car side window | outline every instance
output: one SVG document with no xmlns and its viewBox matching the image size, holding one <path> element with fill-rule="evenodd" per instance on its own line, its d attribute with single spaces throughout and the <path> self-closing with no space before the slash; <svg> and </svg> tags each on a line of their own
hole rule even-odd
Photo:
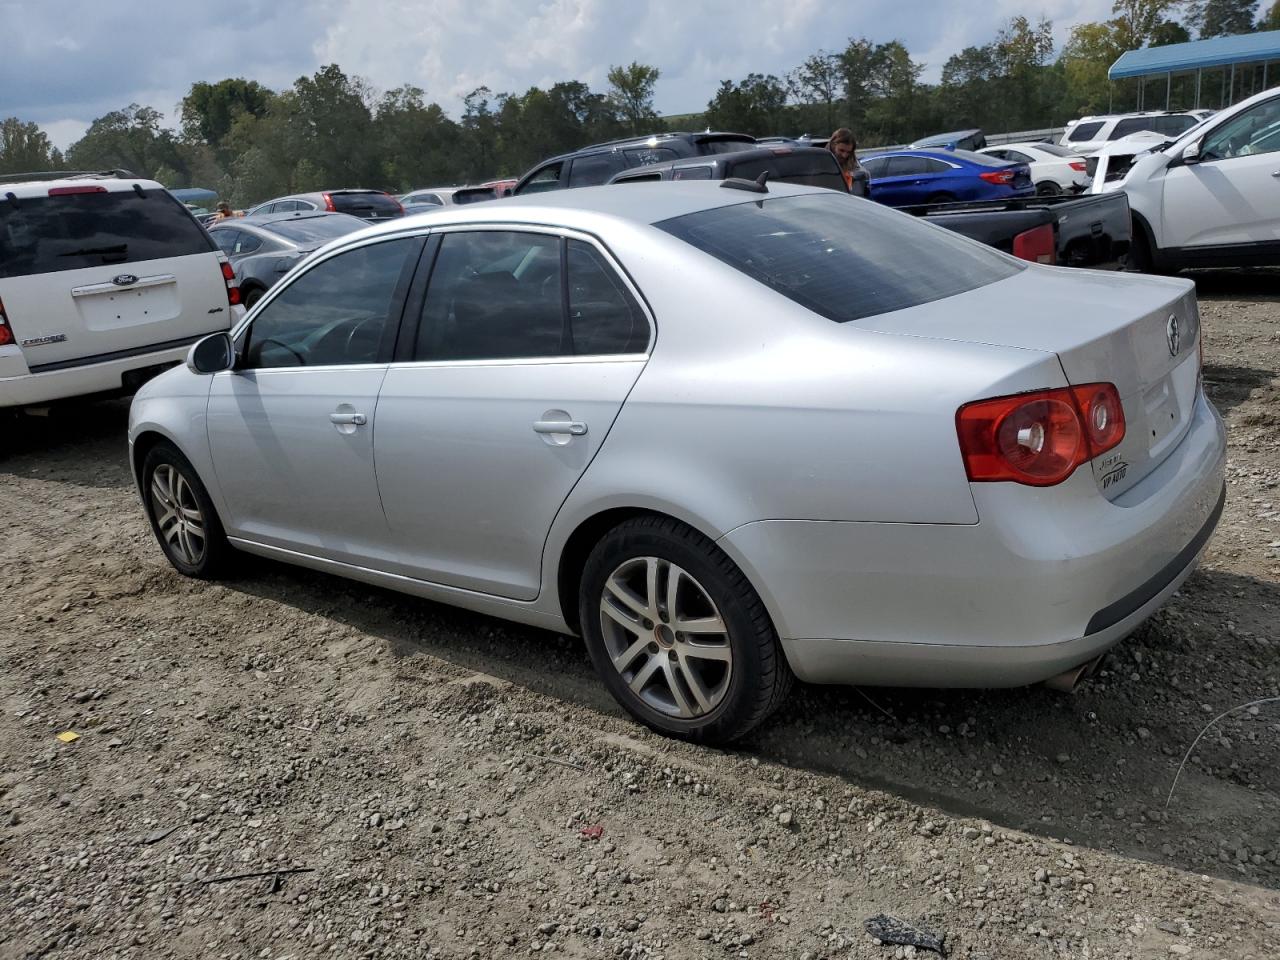
<svg viewBox="0 0 1280 960">
<path fill-rule="evenodd" d="M 923 158 L 923 172 L 930 173 L 944 173 L 949 172 L 952 168 L 946 162 L 931 158 Z"/>
<path fill-rule="evenodd" d="M 432 270 L 412 356 L 414 360 L 495 360 L 566 355 L 573 352 L 563 307 L 559 237 L 522 231 L 469 231 L 444 233 Z"/>
<path fill-rule="evenodd" d="M 236 229 L 223 229 L 211 230 L 210 233 L 216 243 L 221 250 L 229 255 L 233 254 L 240 237 L 242 236 L 241 232 Z"/>
<path fill-rule="evenodd" d="M 712 179 L 712 167 L 708 165 L 694 166 L 679 168 L 672 171 L 672 180 L 682 181 L 687 180 L 707 180 Z"/>
<path fill-rule="evenodd" d="M 242 255 L 254 252 L 260 248 L 263 244 L 262 238 L 246 232 L 238 231 L 239 236 L 232 252 L 237 255 Z"/>
<path fill-rule="evenodd" d="M 1076 142 L 1091 141 L 1104 125 L 1104 122 L 1098 121 L 1078 124 L 1066 136 L 1065 140 Z"/>
<path fill-rule="evenodd" d="M 886 176 L 905 176 L 921 174 L 927 172 L 925 158 L 908 156 L 890 157 Z"/>
<path fill-rule="evenodd" d="M 679 158 L 677 153 L 669 148 L 661 147 L 645 147 L 624 150 L 627 166 L 641 166 Z"/>
<path fill-rule="evenodd" d="M 1117 123 L 1106 139 L 1113 141 L 1137 132 L 1148 131 L 1154 131 L 1156 126 L 1156 118 L 1142 117 L 1121 119 Z"/>
<path fill-rule="evenodd" d="M 1013 162 L 1024 163 L 1030 163 L 1034 162 L 1032 157 L 1019 151 L 1009 150 L 1003 152 L 1003 159 Z"/>
<path fill-rule="evenodd" d="M 545 166 L 539 170 L 517 191 L 522 194 L 540 192 L 557 189 L 562 186 L 561 177 L 564 166 L 564 162 L 556 162 Z"/>
<path fill-rule="evenodd" d="M 883 157 L 874 157 L 859 161 L 861 166 L 866 169 L 870 178 L 875 179 L 885 176 L 888 164 L 889 158 Z"/>
<path fill-rule="evenodd" d="M 374 363 L 379 361 L 380 349 L 388 326 L 399 319 L 391 314 L 398 303 L 397 290 L 408 254 L 416 247 L 414 238 L 404 238 L 366 245 L 325 260 L 294 280 L 265 306 L 252 323 L 242 350 L 242 368 L 253 369 Z"/>
<path fill-rule="evenodd" d="M 1010 151 L 999 149 L 992 149 L 983 151 L 984 154 L 1000 159 L 1006 160 L 1010 158 Z"/>
<path fill-rule="evenodd" d="M 1201 152 L 1201 160 L 1221 160 L 1280 151 L 1280 96 L 1254 106 L 1239 114 L 1216 129 L 1205 137 Z"/>
<path fill-rule="evenodd" d="M 569 177 L 569 187 L 575 187 L 605 184 L 616 173 L 624 169 L 624 165 L 618 156 L 609 152 L 578 157 L 572 160 Z"/>
<path fill-rule="evenodd" d="M 570 239 L 567 248 L 567 270 L 569 293 L 569 321 L 573 352 L 579 355 L 596 355 L 641 353 L 647 349 L 650 329 L 644 313 L 621 279 L 596 248 L 586 242 Z"/>
<path fill-rule="evenodd" d="M 407 202 L 411 203 L 429 205 L 443 205 L 443 202 L 438 195 L 431 193 L 412 195 L 407 198 Z"/>
</svg>

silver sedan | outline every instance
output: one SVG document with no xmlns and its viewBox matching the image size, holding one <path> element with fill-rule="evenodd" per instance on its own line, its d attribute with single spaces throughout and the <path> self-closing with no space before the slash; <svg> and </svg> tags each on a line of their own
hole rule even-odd
<svg viewBox="0 0 1280 960">
<path fill-rule="evenodd" d="M 1050 680 L 1065 687 L 1158 608 L 1191 572 L 1223 509 L 1224 428 L 1200 388 L 1199 314 L 1191 282 L 1033 266 L 897 212 L 827 190 L 730 182 L 645 184 L 584 189 L 457 208 L 364 229 L 315 252 L 274 287 L 234 331 L 196 343 L 186 363 L 146 384 L 130 410 L 131 459 L 147 515 L 168 561 L 187 576 L 216 577 L 242 550 L 552 630 L 580 633 L 603 682 L 633 716 L 664 733 L 702 741 L 730 740 L 758 724 L 779 704 L 794 677 L 820 683 L 1001 687 Z"/>
</svg>

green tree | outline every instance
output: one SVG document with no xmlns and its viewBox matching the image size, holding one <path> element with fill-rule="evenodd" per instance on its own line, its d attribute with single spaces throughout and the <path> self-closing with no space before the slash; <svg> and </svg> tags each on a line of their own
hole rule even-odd
<svg viewBox="0 0 1280 960">
<path fill-rule="evenodd" d="M 777 76 L 752 73 L 738 83 L 723 81 L 715 96 L 708 104 L 706 118 L 708 125 L 714 129 L 761 136 L 775 133 L 780 129 L 787 96 L 787 87 Z"/>
<path fill-rule="evenodd" d="M 237 78 L 229 78 L 213 83 L 201 81 L 194 83 L 181 104 L 182 133 L 188 140 L 201 141 L 217 148 L 230 131 L 233 121 L 238 114 L 245 113 L 258 117 L 265 115 L 274 97 L 273 92 L 254 81 Z"/>
<path fill-rule="evenodd" d="M 294 156 L 308 157 L 320 172 L 327 186 L 376 185 L 379 177 L 378 144 L 373 134 L 373 117 L 367 102 L 371 98 L 369 86 L 358 78 L 348 77 L 337 64 L 329 64 L 309 77 L 300 77 L 295 81 L 293 92 L 296 102 L 295 122 L 304 149 Z"/>
<path fill-rule="evenodd" d="M 1060 58 L 1065 77 L 1066 90 L 1062 106 L 1064 115 L 1073 117 L 1101 112 L 1107 108 L 1110 95 L 1108 69 L 1125 49 L 1118 38 L 1118 31 L 1114 23 L 1085 23 L 1073 27 Z"/>
<path fill-rule="evenodd" d="M 35 172 L 52 170 L 61 165 L 61 155 L 52 146 L 46 134 L 33 122 L 24 122 L 14 116 L 0 121 L 0 174 Z"/>
<path fill-rule="evenodd" d="M 837 104 L 844 92 L 844 76 L 840 55 L 820 51 L 807 58 L 787 76 L 787 83 L 791 97 L 801 104 L 811 104 L 821 107 L 822 125 L 820 129 L 828 133 L 836 129 Z"/>
<path fill-rule="evenodd" d="M 1166 20 L 1157 25 L 1149 41 L 1150 46 L 1155 47 L 1187 42 L 1191 40 L 1191 35 L 1184 25 L 1176 21 Z"/>
<path fill-rule="evenodd" d="M 1161 24 L 1169 19 L 1168 14 L 1182 6 L 1185 0 L 1115 0 L 1112 9 L 1115 18 L 1108 23 L 1114 30 L 1116 39 L 1123 51 L 1147 46 Z"/>
<path fill-rule="evenodd" d="M 993 55 L 1001 76 L 1002 95 L 998 101 L 1005 106 L 1002 115 L 1006 128 L 1021 129 L 1034 124 L 1043 117 L 1044 110 L 1041 102 L 1044 68 L 1053 52 L 1052 23 L 1043 17 L 1033 26 L 1025 16 L 1012 17 L 1008 24 L 1000 30 L 993 46 Z"/>
<path fill-rule="evenodd" d="M 634 62 L 627 66 L 614 66 L 609 69 L 607 77 L 610 86 L 608 96 L 630 128 L 631 134 L 636 135 L 660 128 L 661 122 L 653 107 L 654 88 L 661 72 L 654 67 Z"/>
<path fill-rule="evenodd" d="M 1188 20 L 1198 28 L 1199 38 L 1204 38 L 1249 33 L 1253 31 L 1255 26 L 1254 22 L 1257 0 L 1194 0 L 1188 6 Z"/>
<path fill-rule="evenodd" d="M 69 148 L 66 159 L 76 169 L 101 169 L 124 168 L 138 176 L 151 177 L 164 166 L 177 173 L 180 182 L 174 185 L 185 185 L 187 169 L 173 132 L 160 127 L 161 114 L 153 108 L 134 103 L 121 110 L 114 111 L 94 120 L 83 137 Z"/>
<path fill-rule="evenodd" d="M 438 104 L 425 102 L 425 91 L 413 86 L 405 85 L 385 93 L 378 104 L 375 115 L 375 133 L 379 146 L 382 182 L 399 190 L 452 183 L 460 176 L 457 160 L 460 132 L 458 125 L 448 117 Z"/>
<path fill-rule="evenodd" d="M 1280 30 L 1280 0 L 1276 0 L 1265 14 L 1259 20 L 1258 27 L 1259 31 Z"/>
</svg>

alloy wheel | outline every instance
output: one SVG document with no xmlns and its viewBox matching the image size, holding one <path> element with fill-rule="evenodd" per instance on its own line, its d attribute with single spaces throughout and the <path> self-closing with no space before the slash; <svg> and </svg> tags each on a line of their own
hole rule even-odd
<svg viewBox="0 0 1280 960">
<path fill-rule="evenodd" d="M 183 563 L 193 566 L 198 565 L 204 555 L 207 545 L 205 522 L 192 486 L 173 464 L 162 463 L 152 472 L 151 497 L 156 523 L 163 541 Z"/>
<path fill-rule="evenodd" d="M 607 655 L 631 691 L 649 707 L 669 717 L 692 720 L 709 714 L 724 700 L 731 679 L 733 659 L 727 626 L 718 608 L 703 586 L 686 570 L 662 558 L 647 556 L 628 559 L 607 576 L 600 600 L 600 621 Z"/>
</svg>

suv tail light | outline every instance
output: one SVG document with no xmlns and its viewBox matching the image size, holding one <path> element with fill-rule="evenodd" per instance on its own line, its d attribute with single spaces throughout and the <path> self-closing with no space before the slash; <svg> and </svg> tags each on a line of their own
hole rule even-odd
<svg viewBox="0 0 1280 960">
<path fill-rule="evenodd" d="M 1125 420 L 1118 392 L 1112 383 L 1094 383 L 1081 386 L 1039 391 L 978 401 L 961 406 L 956 415 L 958 438 L 968 477 L 973 482 L 1009 481 L 1034 486 L 1051 486 L 1065 481 L 1077 468 L 1118 445 L 1125 436 Z"/>
<path fill-rule="evenodd" d="M 337 212 L 331 196 L 329 193 L 322 193 L 321 195 L 325 206 L 325 210 L 329 212 Z"/>
<path fill-rule="evenodd" d="M 225 254 L 219 253 L 221 271 L 226 283 L 228 302 L 229 306 L 234 306 L 242 303 L 241 293 L 235 274 L 234 269 L 226 258 Z"/>
<path fill-rule="evenodd" d="M 1015 179 L 1015 170 L 1012 168 L 1005 168 L 996 170 L 979 172 L 979 177 L 983 180 L 989 183 L 1001 185 L 1008 185 Z"/>
<path fill-rule="evenodd" d="M 0 301 L 0 346 L 6 346 L 15 343 L 15 338 L 9 325 L 2 301 Z"/>
<path fill-rule="evenodd" d="M 1012 252 L 1015 257 L 1032 262 L 1051 265 L 1056 263 L 1056 240 L 1052 224 L 1044 224 L 1015 235 L 1012 246 Z"/>
</svg>

